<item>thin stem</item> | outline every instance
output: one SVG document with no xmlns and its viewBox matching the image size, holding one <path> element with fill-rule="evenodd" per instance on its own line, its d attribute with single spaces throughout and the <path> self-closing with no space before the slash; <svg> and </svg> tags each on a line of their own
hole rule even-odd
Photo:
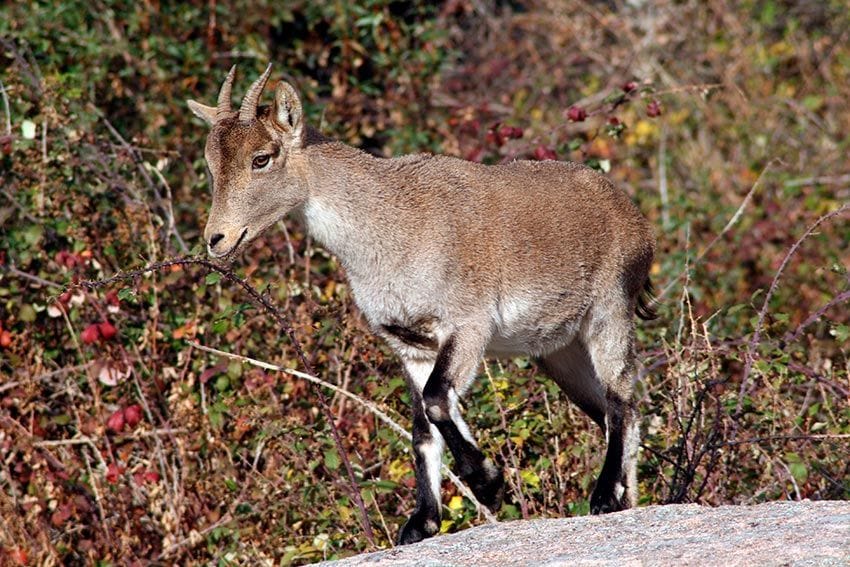
<svg viewBox="0 0 850 567">
<path fill-rule="evenodd" d="M 99 288 L 114 282 L 135 278 L 147 273 L 178 265 L 199 265 L 218 273 L 227 280 L 240 286 L 249 296 L 253 302 L 268 313 L 289 338 L 299 360 L 308 374 L 315 374 L 288 319 L 263 295 L 236 274 L 229 268 L 205 259 L 194 257 L 183 257 L 161 262 L 155 263 L 140 269 L 113 276 L 104 280 L 80 282 L 79 286 L 91 289 Z M 349 457 L 344 449 L 340 435 L 325 395 L 321 389 L 315 388 L 321 410 L 329 424 L 333 440 L 348 475 L 351 495 L 358 508 L 364 533 L 372 546 L 376 545 L 366 509 Z"/>
</svg>

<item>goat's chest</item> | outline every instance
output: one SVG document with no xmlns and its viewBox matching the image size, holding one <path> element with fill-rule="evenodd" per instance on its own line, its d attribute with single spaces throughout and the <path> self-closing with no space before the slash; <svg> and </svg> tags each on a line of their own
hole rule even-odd
<svg viewBox="0 0 850 567">
<path fill-rule="evenodd" d="M 349 279 L 356 304 L 373 327 L 378 328 L 384 325 L 407 325 L 424 318 L 441 319 L 444 313 L 444 303 L 432 277 L 425 273 L 419 273 L 414 268 L 393 273 L 369 273 L 363 274 L 349 273 Z"/>
</svg>

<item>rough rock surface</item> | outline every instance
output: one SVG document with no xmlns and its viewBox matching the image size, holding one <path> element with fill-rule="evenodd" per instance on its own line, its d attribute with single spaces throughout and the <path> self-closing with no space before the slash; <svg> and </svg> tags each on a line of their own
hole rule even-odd
<svg viewBox="0 0 850 567">
<path fill-rule="evenodd" d="M 752 506 L 726 506 L 711 508 L 695 505 L 674 505 L 639 508 L 609 515 L 507 522 L 476 527 L 455 534 L 440 536 L 416 544 L 353 557 L 323 565 L 350 566 L 506 566 L 605 565 L 609 566 L 696 565 L 743 565 L 850 566 L 850 502 L 838 501 L 769 503 Z"/>
</svg>

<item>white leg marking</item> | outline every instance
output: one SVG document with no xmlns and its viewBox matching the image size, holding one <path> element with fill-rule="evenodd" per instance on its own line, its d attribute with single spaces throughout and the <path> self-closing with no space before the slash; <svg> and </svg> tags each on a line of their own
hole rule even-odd
<svg viewBox="0 0 850 567">
<path fill-rule="evenodd" d="M 410 359 L 405 361 L 405 366 L 408 373 L 419 393 L 422 393 L 433 370 L 435 362 L 436 361 L 424 359 Z"/>
<path fill-rule="evenodd" d="M 475 447 L 477 447 L 477 442 L 467 424 L 460 414 L 459 407 L 459 398 L 455 389 L 452 387 L 449 391 L 449 406 L 450 418 L 464 438 Z"/>
<path fill-rule="evenodd" d="M 417 450 L 421 457 L 425 461 L 430 490 L 439 507 L 441 501 L 440 491 L 442 478 L 441 471 L 442 457 L 445 445 L 443 437 L 435 425 L 430 424 L 430 440 L 418 446 Z M 413 385 L 421 395 L 434 367 L 434 361 L 415 359 L 405 361 L 406 368 Z"/>
<path fill-rule="evenodd" d="M 633 507 L 637 505 L 638 490 L 637 481 L 637 459 L 640 442 L 640 426 L 636 415 L 635 418 L 627 429 L 625 433 L 623 457 L 622 467 L 626 477 L 626 481 L 628 489 L 627 500 L 630 506 Z"/>
<path fill-rule="evenodd" d="M 440 492 L 442 479 L 441 472 L 442 456 L 444 449 L 444 440 L 435 425 L 430 425 L 431 440 L 421 444 L 417 449 L 426 464 L 426 468 L 431 492 L 439 508 L 441 501 L 441 496 Z"/>
<path fill-rule="evenodd" d="M 615 497 L 618 501 L 622 499 L 624 493 L 625 493 L 626 489 L 621 482 L 616 482 L 614 488 Z"/>
</svg>

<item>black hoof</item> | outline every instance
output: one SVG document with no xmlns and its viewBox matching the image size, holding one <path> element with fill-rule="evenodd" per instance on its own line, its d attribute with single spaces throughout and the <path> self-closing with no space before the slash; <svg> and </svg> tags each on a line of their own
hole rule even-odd
<svg viewBox="0 0 850 567">
<path fill-rule="evenodd" d="M 427 518 L 426 515 L 415 512 L 404 525 L 400 531 L 397 541 L 397 545 L 405 545 L 417 542 L 430 537 L 439 532 L 440 526 L 440 517 Z"/>
<path fill-rule="evenodd" d="M 624 501 L 615 497 L 613 490 L 604 492 L 594 491 L 590 500 L 590 512 L 594 515 L 610 513 L 625 510 L 630 506 Z"/>
<path fill-rule="evenodd" d="M 499 510 L 502 504 L 504 495 L 504 478 L 502 469 L 494 465 L 491 461 L 487 460 L 484 465 L 462 479 L 468 484 L 480 503 L 486 506 L 494 513 Z"/>
</svg>

